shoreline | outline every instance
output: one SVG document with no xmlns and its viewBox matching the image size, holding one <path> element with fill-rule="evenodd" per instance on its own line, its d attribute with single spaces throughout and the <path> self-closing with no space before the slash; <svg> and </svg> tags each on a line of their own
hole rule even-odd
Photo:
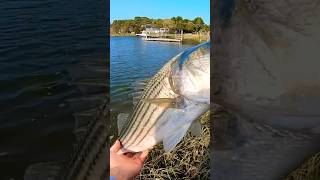
<svg viewBox="0 0 320 180">
<path fill-rule="evenodd" d="M 133 34 L 127 33 L 125 34 L 109 34 L 111 38 L 112 37 L 136 37 L 136 34 Z"/>
<path fill-rule="evenodd" d="M 191 43 L 195 44 L 203 42 L 208 41 L 209 38 L 208 35 L 189 34 L 183 34 L 183 38 L 182 43 Z M 133 34 L 128 33 L 124 34 L 110 34 L 110 37 L 139 37 L 135 35 L 137 34 Z"/>
</svg>

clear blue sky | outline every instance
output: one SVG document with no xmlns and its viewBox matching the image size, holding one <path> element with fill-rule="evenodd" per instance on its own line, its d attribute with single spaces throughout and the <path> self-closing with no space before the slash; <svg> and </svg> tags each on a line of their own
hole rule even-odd
<svg viewBox="0 0 320 180">
<path fill-rule="evenodd" d="M 204 20 L 206 24 L 210 24 L 210 0 L 110 0 L 110 18 L 111 24 L 113 20 L 122 19 L 131 19 L 137 16 L 145 16 L 151 18 L 158 19 L 170 18 L 174 16 L 181 16 L 187 19 L 193 19 L 196 17 L 200 17 Z"/>
</svg>

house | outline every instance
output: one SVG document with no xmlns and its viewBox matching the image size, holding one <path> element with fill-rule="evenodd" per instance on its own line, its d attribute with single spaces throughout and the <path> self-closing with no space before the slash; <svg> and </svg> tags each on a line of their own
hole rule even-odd
<svg viewBox="0 0 320 180">
<path fill-rule="evenodd" d="M 157 28 L 150 25 L 145 25 L 144 27 L 146 28 L 140 33 L 142 34 L 137 34 L 137 36 L 140 36 L 145 37 L 151 35 L 156 35 L 156 36 L 164 33 L 168 33 L 169 31 L 169 29 L 165 28 Z"/>
</svg>

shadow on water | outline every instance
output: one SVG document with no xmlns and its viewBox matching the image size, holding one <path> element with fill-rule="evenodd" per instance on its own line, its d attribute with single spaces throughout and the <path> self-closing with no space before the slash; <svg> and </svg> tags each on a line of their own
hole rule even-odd
<svg viewBox="0 0 320 180">
<path fill-rule="evenodd" d="M 0 102 L 0 116 L 0 179 L 22 179 L 25 168 L 34 162 L 59 161 L 65 160 L 70 155 L 75 138 L 73 134 L 74 120 L 71 109 L 65 100 L 75 96 L 79 93 L 76 87 L 69 84 L 70 79 L 65 67 L 71 67 L 79 61 L 101 60 L 105 62 L 105 42 L 106 36 L 102 29 L 105 22 L 104 6 L 100 1 L 87 1 L 67 2 L 54 0 L 34 1 L 13 1 L 5 0 L 0 2 Z"/>
</svg>

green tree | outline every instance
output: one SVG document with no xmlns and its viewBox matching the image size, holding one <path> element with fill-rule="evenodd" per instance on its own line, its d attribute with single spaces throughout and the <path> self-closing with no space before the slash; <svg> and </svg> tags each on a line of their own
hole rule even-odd
<svg viewBox="0 0 320 180">
<path fill-rule="evenodd" d="M 152 24 L 154 24 L 152 25 L 158 28 L 160 28 L 164 27 L 163 22 L 163 20 L 159 19 L 155 19 L 157 20 L 154 20 Z"/>
<path fill-rule="evenodd" d="M 205 24 L 205 26 L 204 24 L 200 30 L 201 31 L 210 31 L 210 26 Z"/>
<path fill-rule="evenodd" d="M 208 31 L 210 30 L 209 26 L 205 24 L 201 17 L 196 17 L 194 20 L 184 19 L 181 16 L 173 17 L 170 19 L 150 19 L 147 17 L 142 17 L 138 16 L 133 19 L 125 20 L 114 20 L 111 25 L 110 31 L 117 34 L 120 33 L 132 33 L 130 32 L 140 33 L 144 29 L 146 25 L 151 25 L 158 28 L 168 28 L 171 33 L 175 33 L 175 32 L 183 30 L 185 32 L 189 32 Z"/>
<path fill-rule="evenodd" d="M 119 33 L 120 31 L 120 20 L 114 20 L 111 26 L 113 27 L 111 28 L 114 33 Z"/>
<path fill-rule="evenodd" d="M 152 24 L 152 20 L 147 17 L 141 17 L 137 16 L 139 17 L 134 17 L 134 21 L 133 19 L 134 25 L 133 30 L 136 34 L 141 32 L 144 28 L 145 25 Z"/>
<path fill-rule="evenodd" d="M 186 32 L 190 32 L 188 33 L 193 32 L 195 31 L 195 26 L 193 22 L 192 21 L 188 21 L 185 26 L 185 27 L 184 31 Z"/>
<path fill-rule="evenodd" d="M 171 20 L 173 21 L 174 25 L 174 26 L 173 30 L 175 31 L 179 31 L 184 29 L 184 21 L 182 17 L 180 16 L 176 16 L 178 17 L 172 17 Z"/>
<path fill-rule="evenodd" d="M 201 17 L 197 17 L 193 20 L 194 26 L 195 24 L 195 29 L 197 32 L 201 29 L 204 24 L 204 22 L 202 18 Z"/>
</svg>

